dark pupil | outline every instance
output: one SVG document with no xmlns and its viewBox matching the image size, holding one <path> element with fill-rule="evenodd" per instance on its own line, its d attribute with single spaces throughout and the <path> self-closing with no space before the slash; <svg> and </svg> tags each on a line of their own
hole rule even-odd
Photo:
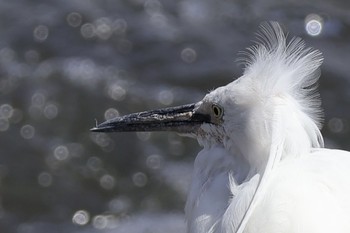
<svg viewBox="0 0 350 233">
<path fill-rule="evenodd" d="M 218 107 L 214 107 L 213 111 L 214 109 L 214 114 L 217 115 L 219 115 L 219 111 Z"/>
</svg>

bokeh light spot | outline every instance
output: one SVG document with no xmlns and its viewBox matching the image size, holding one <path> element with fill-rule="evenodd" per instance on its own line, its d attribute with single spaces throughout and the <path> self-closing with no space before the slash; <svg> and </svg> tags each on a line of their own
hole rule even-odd
<svg viewBox="0 0 350 233">
<path fill-rule="evenodd" d="M 0 106 L 0 117 L 6 118 L 7 119 L 12 117 L 13 113 L 13 107 L 9 104 L 4 104 Z"/>
<path fill-rule="evenodd" d="M 98 69 L 97 65 L 94 61 L 90 59 L 72 58 L 70 59 L 66 59 L 63 66 L 65 75 L 71 82 L 83 86 L 90 88 L 96 88 L 96 86 L 99 81 L 96 77 L 100 76 L 101 74 Z"/>
<path fill-rule="evenodd" d="M 40 173 L 38 177 L 38 181 L 39 185 L 43 186 L 44 187 L 49 187 L 52 183 L 52 175 L 50 173 L 46 172 L 41 172 L 43 173 Z"/>
<path fill-rule="evenodd" d="M 322 17 L 316 14 L 311 14 L 307 16 L 305 20 L 305 29 L 307 33 L 311 36 L 317 36 L 321 34 L 323 27 L 323 21 Z"/>
<path fill-rule="evenodd" d="M 108 204 L 109 209 L 114 212 L 117 213 L 124 213 L 129 211 L 131 207 L 132 202 L 131 201 L 128 197 L 124 196 L 119 196 L 119 197 L 112 199 Z"/>
<path fill-rule="evenodd" d="M 135 186 L 139 187 L 143 187 L 147 184 L 148 180 L 147 176 L 143 173 L 142 172 L 139 172 L 135 173 L 132 177 L 133 182 Z"/>
<path fill-rule="evenodd" d="M 195 50 L 191 48 L 186 48 L 181 51 L 181 58 L 183 61 L 187 63 L 191 63 L 195 62 L 197 58 L 197 54 Z"/>
<path fill-rule="evenodd" d="M 159 92 L 158 97 L 158 101 L 164 105 L 171 105 L 173 103 L 174 97 L 173 92 L 169 90 L 163 90 Z"/>
<path fill-rule="evenodd" d="M 36 27 L 35 28 L 33 32 L 34 39 L 39 42 L 43 42 L 44 41 L 48 38 L 49 34 L 49 28 L 47 26 L 43 25 L 39 25 Z"/>
<path fill-rule="evenodd" d="M 50 120 L 56 118 L 56 117 L 58 113 L 58 109 L 57 105 L 50 103 L 52 104 L 47 104 L 45 107 L 43 112 L 45 117 Z"/>
<path fill-rule="evenodd" d="M 106 110 L 104 114 L 105 120 L 109 120 L 119 116 L 119 113 L 117 109 L 113 108 L 110 108 Z"/>
<path fill-rule="evenodd" d="M 67 19 L 67 23 L 72 27 L 78 27 L 80 26 L 82 22 L 82 18 L 81 14 L 80 14 L 76 12 L 70 12 L 72 13 L 68 14 Z"/>
<path fill-rule="evenodd" d="M 108 87 L 108 91 L 107 92 L 109 97 L 115 100 L 120 101 L 124 100 L 126 94 L 126 90 L 124 88 L 117 84 L 113 84 Z"/>
<path fill-rule="evenodd" d="M 107 190 L 110 190 L 114 188 L 115 184 L 115 178 L 113 176 L 107 174 L 103 175 L 100 179 L 100 183 L 101 187 Z"/>
<path fill-rule="evenodd" d="M 54 149 L 54 157 L 58 160 L 62 161 L 67 159 L 69 155 L 69 151 L 67 147 L 62 145 L 58 146 Z"/>
<path fill-rule="evenodd" d="M 118 19 L 114 21 L 112 25 L 113 30 L 116 35 L 121 35 L 125 34 L 126 31 L 128 26 L 126 21 L 123 19 Z"/>
<path fill-rule="evenodd" d="M 108 222 L 106 217 L 102 215 L 98 215 L 94 217 L 92 222 L 93 226 L 97 229 L 103 229 L 107 227 Z"/>
<path fill-rule="evenodd" d="M 92 223 L 93 227 L 100 230 L 108 228 L 109 229 L 113 229 L 117 227 L 118 227 L 119 223 L 119 219 L 113 215 L 97 215 L 93 218 Z"/>
<path fill-rule="evenodd" d="M 328 127 L 331 132 L 335 133 L 339 133 L 343 132 L 344 128 L 344 123 L 342 119 L 334 117 L 335 118 L 330 119 L 328 123 Z"/>
<path fill-rule="evenodd" d="M 99 38 L 103 40 L 108 40 L 111 36 L 113 33 L 111 25 L 111 21 L 107 18 L 104 17 L 99 19 L 95 21 L 96 28 L 96 33 Z"/>
<path fill-rule="evenodd" d="M 34 93 L 31 99 L 32 101 L 32 105 L 38 107 L 43 107 L 45 104 L 46 100 L 46 96 L 43 92 L 37 91 L 39 92 Z"/>
<path fill-rule="evenodd" d="M 95 172 L 99 171 L 102 167 L 103 164 L 102 163 L 101 159 L 97 157 L 90 157 L 87 162 L 87 167 L 91 170 Z"/>
<path fill-rule="evenodd" d="M 89 213 L 85 210 L 80 210 L 76 212 L 73 216 L 72 221 L 74 224 L 81 225 L 85 225 L 89 222 L 90 218 L 90 217 Z"/>
<path fill-rule="evenodd" d="M 107 147 L 112 143 L 111 140 L 107 134 L 103 133 L 98 133 L 100 134 L 91 134 L 92 140 L 101 147 Z"/>
<path fill-rule="evenodd" d="M 161 156 L 156 154 L 155 154 L 148 156 L 148 157 L 146 161 L 147 168 L 148 167 L 152 169 L 156 170 L 160 168 L 161 168 L 161 164 L 162 160 Z"/>
<path fill-rule="evenodd" d="M 80 30 L 81 34 L 85 39 L 89 39 L 94 37 L 96 33 L 96 29 L 94 25 L 90 23 L 87 23 L 82 25 Z"/>
<path fill-rule="evenodd" d="M 21 127 L 23 128 L 20 129 L 20 133 L 23 138 L 28 139 L 32 139 L 35 135 L 35 128 L 32 126 L 28 124 L 25 125 Z"/>
</svg>

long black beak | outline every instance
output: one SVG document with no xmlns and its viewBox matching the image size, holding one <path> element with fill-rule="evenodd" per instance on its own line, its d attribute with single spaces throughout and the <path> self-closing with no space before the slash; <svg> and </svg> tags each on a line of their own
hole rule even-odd
<svg viewBox="0 0 350 233">
<path fill-rule="evenodd" d="M 210 123 L 210 116 L 196 112 L 197 104 L 189 104 L 181 106 L 166 108 L 155 110 L 136 113 L 131 114 L 120 117 L 115 118 L 102 123 L 91 129 L 91 131 L 96 132 L 122 132 L 145 131 L 175 131 L 181 133 L 195 133 L 202 123 Z"/>
</svg>

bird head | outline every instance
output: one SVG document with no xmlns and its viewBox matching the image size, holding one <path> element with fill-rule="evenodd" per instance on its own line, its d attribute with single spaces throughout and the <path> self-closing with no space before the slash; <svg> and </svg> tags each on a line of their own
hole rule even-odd
<svg viewBox="0 0 350 233">
<path fill-rule="evenodd" d="M 239 78 L 225 86 L 217 88 L 209 93 L 198 103 L 131 114 L 109 120 L 90 130 L 97 132 L 148 131 L 173 131 L 196 137 L 201 145 L 208 147 L 219 144 L 228 149 L 242 154 L 246 157 L 265 150 L 267 155 L 272 144 L 277 143 L 276 140 L 283 143 L 283 151 L 294 150 L 292 154 L 300 154 L 303 148 L 317 147 L 322 146 L 323 141 L 319 130 L 321 117 L 321 113 L 319 96 L 316 90 L 319 74 L 318 70 L 322 62 L 321 53 L 317 50 L 306 48 L 304 42 L 299 38 L 293 38 L 288 42 L 286 36 L 277 22 L 262 24 L 258 36 L 258 43 L 244 51 L 241 60 L 245 66 L 243 75 Z"/>
</svg>

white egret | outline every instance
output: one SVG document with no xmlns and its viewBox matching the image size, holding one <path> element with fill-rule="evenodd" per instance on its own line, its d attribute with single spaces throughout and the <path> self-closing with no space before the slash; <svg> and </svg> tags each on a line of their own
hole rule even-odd
<svg viewBox="0 0 350 233">
<path fill-rule="evenodd" d="M 323 138 L 320 131 L 322 117 L 321 102 L 316 88 L 320 73 L 319 68 L 323 59 L 319 50 L 307 48 L 300 38 L 288 40 L 277 22 L 262 24 L 258 37 L 258 42 L 244 53 L 245 70 L 242 76 L 228 85 L 216 89 L 208 94 L 198 103 L 176 107 L 132 114 L 107 121 L 91 129 L 96 132 L 145 131 L 157 131 L 172 130 L 196 137 L 203 149 L 196 157 L 192 181 L 185 209 L 188 232 L 193 233 L 256 233 L 318 233 L 325 232 L 350 233 L 350 152 L 323 148 Z"/>
</svg>

